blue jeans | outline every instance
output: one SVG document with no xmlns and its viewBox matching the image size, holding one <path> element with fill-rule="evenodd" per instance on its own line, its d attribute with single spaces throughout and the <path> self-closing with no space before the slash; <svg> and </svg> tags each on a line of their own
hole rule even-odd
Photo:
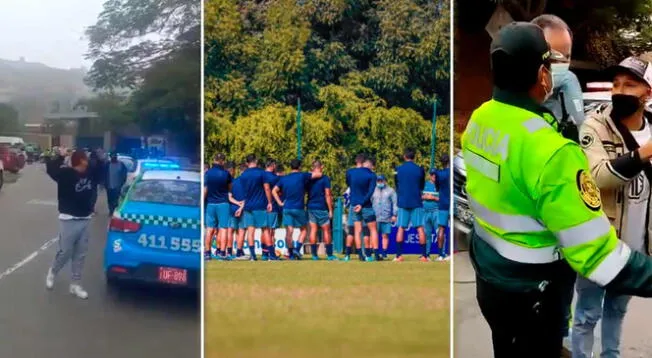
<svg viewBox="0 0 652 358">
<path fill-rule="evenodd" d="M 601 332 L 602 348 L 601 358 L 620 358 L 620 342 L 623 322 L 628 304 L 631 296 L 619 295 L 606 291 L 594 283 L 582 277 L 578 277 L 576 284 L 577 300 L 573 321 L 572 336 L 572 358 L 588 358 L 592 357 L 594 338 L 594 328 L 598 321 L 602 318 Z"/>
</svg>

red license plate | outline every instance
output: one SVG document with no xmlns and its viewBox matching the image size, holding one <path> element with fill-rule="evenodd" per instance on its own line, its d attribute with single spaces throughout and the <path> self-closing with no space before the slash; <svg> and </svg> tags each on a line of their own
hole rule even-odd
<svg viewBox="0 0 652 358">
<path fill-rule="evenodd" d="M 158 280 L 161 282 L 171 284 L 183 285 L 187 284 L 187 270 L 183 269 L 164 267 L 159 267 L 158 274 Z"/>
</svg>

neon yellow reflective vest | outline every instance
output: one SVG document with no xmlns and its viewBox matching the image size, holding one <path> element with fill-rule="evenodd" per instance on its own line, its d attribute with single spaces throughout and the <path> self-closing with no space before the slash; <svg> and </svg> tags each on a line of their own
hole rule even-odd
<svg viewBox="0 0 652 358">
<path fill-rule="evenodd" d="M 492 99 L 474 111 L 462 139 L 463 152 L 467 173 L 466 187 L 470 206 L 475 216 L 474 230 L 477 236 L 504 258 L 522 264 L 546 264 L 565 259 L 576 272 L 603 286 L 611 282 L 627 263 L 631 253 L 629 247 L 617 238 L 615 231 L 601 209 L 600 193 L 590 173 L 585 155 L 577 144 L 561 136 L 542 115 L 529 110 Z"/>
</svg>

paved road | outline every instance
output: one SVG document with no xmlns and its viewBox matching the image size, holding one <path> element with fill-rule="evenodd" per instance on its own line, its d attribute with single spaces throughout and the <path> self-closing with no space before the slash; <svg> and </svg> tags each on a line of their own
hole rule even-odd
<svg viewBox="0 0 652 358">
<path fill-rule="evenodd" d="M 475 297 L 474 273 L 466 251 L 455 255 L 454 261 L 455 277 L 456 282 L 454 287 L 455 301 L 454 306 L 455 336 L 455 358 L 493 358 L 492 352 L 490 331 L 479 310 Z M 652 357 L 652 322 L 650 318 L 652 314 L 652 299 L 646 299 L 634 298 L 630 303 L 624 324 L 621 351 L 622 358 L 643 358 Z M 599 324 L 596 330 L 596 344 L 594 348 L 595 356 L 599 356 L 600 349 L 599 334 Z"/>
<path fill-rule="evenodd" d="M 118 291 L 110 291 L 103 280 L 102 255 L 108 218 L 105 201 L 101 198 L 97 206 L 99 213 L 92 223 L 92 236 L 83 279 L 84 286 L 89 293 L 89 300 L 83 301 L 68 294 L 69 267 L 64 268 L 57 278 L 54 291 L 50 292 L 45 289 L 44 278 L 55 252 L 57 231 L 56 190 L 54 183 L 46 176 L 43 165 L 35 164 L 24 169 L 16 182 L 5 185 L 0 193 L 0 338 L 0 357 L 38 357 L 95 358 L 112 357 L 138 358 L 143 357 L 200 357 L 200 327 L 198 293 L 172 291 L 167 289 L 126 288 Z"/>
</svg>

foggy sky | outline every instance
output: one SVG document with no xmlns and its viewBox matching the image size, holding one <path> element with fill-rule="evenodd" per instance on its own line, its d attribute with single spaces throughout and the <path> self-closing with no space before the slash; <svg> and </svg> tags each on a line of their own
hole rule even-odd
<svg viewBox="0 0 652 358">
<path fill-rule="evenodd" d="M 84 60 L 83 55 L 87 52 L 88 42 L 84 35 L 85 28 L 95 24 L 97 17 L 102 10 L 105 0 L 0 0 L 0 59 L 17 60 L 23 56 L 27 62 L 40 62 L 52 67 L 68 69 L 69 68 L 90 67 L 91 62 Z"/>
</svg>

